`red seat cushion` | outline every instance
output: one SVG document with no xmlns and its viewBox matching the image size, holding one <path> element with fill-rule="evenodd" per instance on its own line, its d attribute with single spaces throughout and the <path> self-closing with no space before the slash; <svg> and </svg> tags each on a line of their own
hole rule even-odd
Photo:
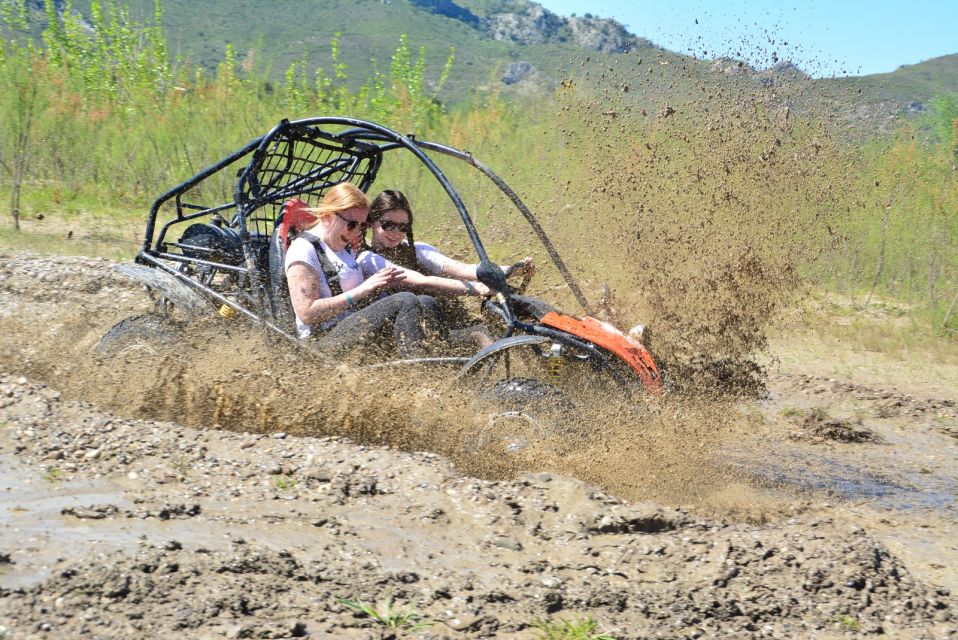
<svg viewBox="0 0 958 640">
<path fill-rule="evenodd" d="M 302 231 L 305 226 L 314 222 L 318 219 L 308 211 L 308 205 L 303 201 L 297 198 L 293 198 L 284 203 L 282 213 L 282 221 L 279 227 L 279 233 L 282 243 L 283 249 L 288 248 L 290 237 Z"/>
</svg>

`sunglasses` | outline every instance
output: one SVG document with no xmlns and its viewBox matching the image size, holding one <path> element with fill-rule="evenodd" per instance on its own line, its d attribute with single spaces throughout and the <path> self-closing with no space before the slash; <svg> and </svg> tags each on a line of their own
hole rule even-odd
<svg viewBox="0 0 958 640">
<path fill-rule="evenodd" d="M 367 223 L 363 221 L 350 220 L 338 213 L 335 215 L 345 222 L 347 230 L 351 232 L 358 228 L 364 232 L 367 227 Z"/>
<path fill-rule="evenodd" d="M 383 231 L 389 232 L 390 231 L 396 230 L 400 231 L 404 233 L 408 233 L 411 229 L 411 224 L 407 223 L 402 223 L 391 221 L 386 220 L 379 223 Z"/>
</svg>

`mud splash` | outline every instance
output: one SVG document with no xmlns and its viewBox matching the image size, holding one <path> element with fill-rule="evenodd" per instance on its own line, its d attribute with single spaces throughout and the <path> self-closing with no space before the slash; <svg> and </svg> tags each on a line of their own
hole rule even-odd
<svg viewBox="0 0 958 640">
<path fill-rule="evenodd" d="M 125 416 L 154 420 L 173 420 L 189 426 L 222 428 L 240 432 L 349 437 L 358 443 L 388 446 L 408 451 L 433 451 L 450 457 L 464 472 L 486 478 L 510 478 L 527 469 L 574 475 L 631 499 L 649 499 L 706 510 L 710 495 L 740 480 L 711 454 L 729 434 L 742 427 L 740 416 L 723 404 L 667 396 L 637 407 L 613 402 L 605 395 L 575 397 L 580 412 L 573 429 L 550 432 L 515 454 L 505 455 L 502 449 L 477 450 L 473 445 L 495 416 L 478 402 L 474 390 L 454 384 L 447 371 L 416 369 L 362 369 L 347 365 L 329 366 L 243 326 L 220 323 L 192 327 L 173 343 L 123 351 L 118 357 L 104 359 L 94 352 L 98 341 L 114 321 L 138 309 L 128 304 L 93 320 L 79 306 L 27 303 L 16 294 L 7 296 L 12 314 L 0 320 L 5 336 L 31 336 L 37 339 L 2 342 L 0 356 L 6 368 L 54 385 L 69 379 L 64 394 Z M 128 286 L 113 276 L 104 262 L 87 277 L 110 284 L 92 297 L 117 300 L 116 287 Z M 28 259 L 12 265 L 14 269 L 62 270 L 53 259 L 41 266 Z M 145 304 L 138 293 L 129 297 L 134 306 Z M 42 336 L 30 328 L 42 325 Z"/>
<path fill-rule="evenodd" d="M 597 301 L 604 282 L 611 292 L 597 306 L 625 327 L 640 322 L 652 328 L 654 350 L 669 367 L 676 385 L 695 396 L 760 395 L 764 376 L 759 355 L 767 346 L 767 331 L 784 309 L 798 301 L 827 268 L 828 256 L 846 241 L 846 228 L 869 191 L 846 167 L 855 166 L 856 150 L 847 142 L 852 136 L 835 115 L 840 100 L 798 72 L 757 72 L 748 68 L 709 63 L 664 53 L 657 56 L 622 55 L 602 66 L 586 58 L 573 65 L 556 95 L 555 111 L 548 114 L 560 139 L 537 156 L 549 165 L 542 171 L 553 177 L 551 193 L 534 184 L 517 185 L 517 191 L 537 193 L 534 209 L 545 212 L 549 230 Z"/>
<path fill-rule="evenodd" d="M 573 475 L 631 499 L 652 499 L 680 505 L 705 505 L 709 493 L 735 476 L 722 464 L 715 464 L 711 451 L 738 426 L 725 405 L 669 396 L 637 407 L 614 396 L 572 395 L 578 409 L 574 427 L 553 427 L 548 423 L 519 449 L 506 454 L 501 447 L 474 447 L 500 414 L 480 399 L 469 385 L 455 382 L 450 371 L 424 368 L 372 369 L 343 364 L 331 368 L 237 326 L 227 331 L 152 354 L 143 352 L 109 363 L 78 354 L 70 378 L 85 380 L 74 391 L 94 404 L 152 419 L 175 420 L 193 426 L 209 425 L 234 431 L 315 436 L 340 435 L 368 445 L 386 445 L 408 451 L 430 450 L 451 458 L 464 472 L 484 478 L 505 479 L 530 468 Z"/>
</svg>

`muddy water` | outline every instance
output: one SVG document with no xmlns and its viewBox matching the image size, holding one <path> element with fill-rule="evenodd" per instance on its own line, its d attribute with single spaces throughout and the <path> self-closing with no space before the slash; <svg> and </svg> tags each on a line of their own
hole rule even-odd
<svg viewBox="0 0 958 640">
<path fill-rule="evenodd" d="M 173 540 L 189 539 L 194 545 L 222 546 L 230 530 L 181 522 L 171 522 L 157 518 L 133 519 L 115 515 L 135 510 L 136 495 L 128 495 L 127 490 L 117 479 L 61 479 L 62 471 L 41 474 L 35 465 L 28 465 L 9 455 L 2 455 L 0 461 L 0 526 L 5 550 L 12 550 L 11 563 L 0 569 L 0 587 L 13 588 L 28 586 L 49 578 L 56 570 L 88 554 L 106 555 L 115 552 L 133 553 L 147 541 L 161 545 Z"/>
<path fill-rule="evenodd" d="M 117 526 L 103 525 L 95 521 L 76 521 L 72 526 L 60 512 L 65 509 L 86 507 L 89 503 L 120 502 L 121 489 L 113 483 L 106 481 L 95 482 L 78 481 L 65 486 L 46 479 L 32 466 L 21 463 L 12 456 L 3 456 L 0 460 L 0 528 L 6 549 L 22 549 L 29 552 L 20 557 L 14 552 L 11 566 L 6 566 L 0 575 L 0 584 L 8 588 L 30 584 L 46 578 L 57 563 L 63 561 L 70 548 L 102 543 L 103 552 L 121 549 L 129 551 L 136 547 L 136 535 Z"/>
</svg>

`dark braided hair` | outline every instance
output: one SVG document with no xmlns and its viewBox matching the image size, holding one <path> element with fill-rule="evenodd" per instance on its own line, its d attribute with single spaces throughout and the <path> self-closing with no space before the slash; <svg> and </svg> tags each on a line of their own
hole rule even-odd
<svg viewBox="0 0 958 640">
<path fill-rule="evenodd" d="M 384 214 L 393 210 L 403 210 L 409 215 L 409 230 L 406 234 L 406 241 L 391 249 L 381 248 L 375 252 L 398 266 L 418 272 L 421 268 L 416 255 L 412 228 L 413 224 L 413 213 L 406 197 L 401 191 L 389 189 L 380 193 L 371 203 L 367 220 L 371 224 L 381 219 Z M 362 250 L 373 250 L 367 243 L 364 235 L 362 242 Z"/>
</svg>

